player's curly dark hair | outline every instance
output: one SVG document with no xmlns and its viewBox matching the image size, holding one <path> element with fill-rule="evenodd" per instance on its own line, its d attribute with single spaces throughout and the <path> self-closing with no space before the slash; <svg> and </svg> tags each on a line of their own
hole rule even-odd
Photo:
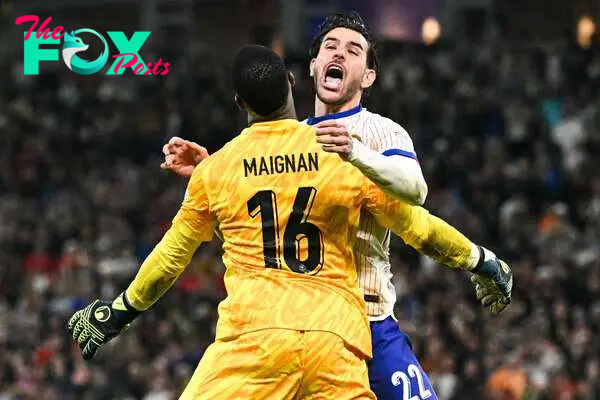
<svg viewBox="0 0 600 400">
<path fill-rule="evenodd" d="M 369 47 L 367 54 L 367 64 L 368 68 L 373 69 L 377 71 L 379 65 L 376 48 L 376 44 L 372 37 L 361 16 L 355 11 L 351 11 L 349 12 L 339 12 L 326 17 L 319 27 L 319 34 L 313 39 L 310 50 L 310 54 L 311 58 L 315 58 L 318 54 L 325 35 L 335 28 L 345 28 L 353 30 L 359 33 L 367 40 Z"/>
<path fill-rule="evenodd" d="M 286 103 L 289 92 L 289 86 L 288 72 L 283 60 L 269 48 L 257 45 L 247 45 L 239 49 L 234 57 L 232 65 L 232 79 L 235 92 L 253 111 L 262 116 L 267 116 L 278 110 Z"/>
</svg>

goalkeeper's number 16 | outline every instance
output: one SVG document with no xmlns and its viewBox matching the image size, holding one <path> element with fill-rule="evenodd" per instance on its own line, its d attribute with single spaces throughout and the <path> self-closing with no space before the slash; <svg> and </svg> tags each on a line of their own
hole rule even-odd
<svg viewBox="0 0 600 400">
<path fill-rule="evenodd" d="M 270 190 L 259 191 L 247 201 L 249 217 L 254 218 L 260 214 L 262 223 L 262 234 L 264 259 L 266 268 L 282 268 L 282 254 L 284 262 L 293 272 L 307 274 L 314 274 L 322 267 L 324 256 L 323 235 L 317 226 L 307 221 L 317 192 L 315 187 L 300 187 L 297 192 L 291 213 L 283 234 L 283 247 L 279 232 L 279 219 L 276 194 Z M 298 251 L 299 243 L 302 239 L 306 239 L 308 243 L 308 253 L 306 259 L 300 261 L 300 255 Z"/>
</svg>

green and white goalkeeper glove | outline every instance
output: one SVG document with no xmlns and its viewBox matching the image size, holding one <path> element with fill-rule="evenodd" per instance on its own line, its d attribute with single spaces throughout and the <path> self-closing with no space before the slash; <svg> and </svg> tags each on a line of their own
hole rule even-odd
<svg viewBox="0 0 600 400">
<path fill-rule="evenodd" d="M 481 256 L 478 264 L 472 272 L 471 281 L 475 285 L 477 299 L 493 314 L 499 313 L 507 307 L 511 301 L 513 282 L 513 275 L 511 270 L 505 262 L 497 258 L 495 254 L 485 248 L 480 247 Z"/>
<path fill-rule="evenodd" d="M 133 308 L 128 302 L 126 298 L 125 293 L 121 293 L 112 303 L 107 301 L 100 300 L 96 300 L 83 309 L 75 312 L 68 322 L 67 328 L 74 340 L 78 342 L 80 348 L 84 359 L 88 360 L 94 357 L 100 347 L 121 333 L 141 312 Z"/>
</svg>

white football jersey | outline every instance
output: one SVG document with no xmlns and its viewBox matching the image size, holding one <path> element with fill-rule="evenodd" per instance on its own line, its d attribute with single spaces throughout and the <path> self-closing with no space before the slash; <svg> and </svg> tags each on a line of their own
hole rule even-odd
<svg viewBox="0 0 600 400">
<path fill-rule="evenodd" d="M 396 291 L 391 279 L 392 275 L 389 255 L 390 235 L 389 230 L 377 224 L 373 216 L 363 210 L 361 214 L 358 238 L 354 250 L 359 276 L 359 284 L 363 291 L 369 318 L 373 321 L 382 320 L 393 315 L 394 307 L 396 300 Z M 412 141 L 405 129 L 390 119 L 368 111 L 360 105 L 348 111 L 317 117 L 309 118 L 303 122 L 313 125 L 325 120 L 335 119 L 347 126 L 350 133 L 358 136 L 366 146 L 387 156 L 398 155 L 417 159 Z"/>
</svg>

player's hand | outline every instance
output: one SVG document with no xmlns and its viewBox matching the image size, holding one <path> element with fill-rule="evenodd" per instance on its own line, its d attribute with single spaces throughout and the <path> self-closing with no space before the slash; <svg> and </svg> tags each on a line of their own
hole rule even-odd
<svg viewBox="0 0 600 400">
<path fill-rule="evenodd" d="M 127 304 L 123 293 L 112 302 L 96 300 L 83 309 L 75 312 L 68 322 L 67 329 L 82 351 L 82 355 L 85 360 L 92 359 L 101 346 L 105 344 L 122 332 L 140 313 Z"/>
<path fill-rule="evenodd" d="M 188 141 L 178 137 L 173 137 L 163 147 L 163 153 L 165 157 L 165 161 L 161 165 L 161 169 L 169 170 L 183 177 L 190 178 L 195 168 L 201 161 L 209 156 L 208 152 L 205 148 L 194 142 Z"/>
<path fill-rule="evenodd" d="M 321 144 L 322 148 L 325 152 L 336 153 L 344 160 L 348 160 L 353 150 L 353 140 L 346 126 L 343 125 L 334 120 L 325 120 L 316 125 L 317 130 L 316 135 L 317 139 L 317 143 Z"/>
<path fill-rule="evenodd" d="M 513 282 L 513 275 L 509 266 L 503 261 L 499 259 L 492 253 L 486 250 L 486 258 L 478 269 L 471 277 L 471 282 L 475 285 L 477 299 L 492 313 L 496 314 L 502 311 L 509 305 L 511 301 Z"/>
</svg>

